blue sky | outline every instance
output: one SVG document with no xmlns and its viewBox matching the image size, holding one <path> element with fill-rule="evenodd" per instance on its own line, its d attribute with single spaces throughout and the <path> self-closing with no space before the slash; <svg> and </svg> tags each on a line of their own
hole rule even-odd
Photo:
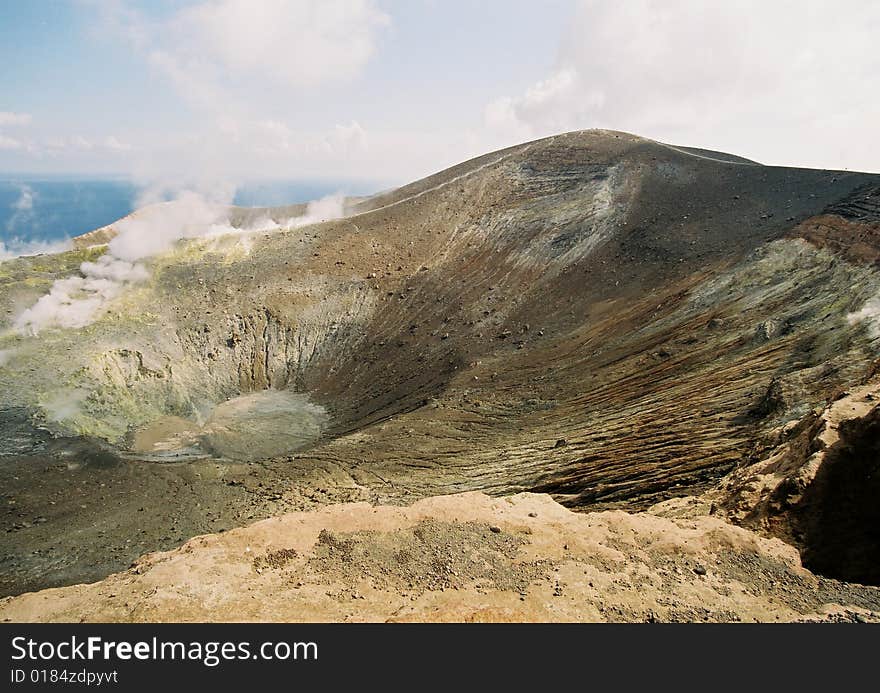
<svg viewBox="0 0 880 693">
<path fill-rule="evenodd" d="M 0 171 L 55 173 L 119 173 L 139 179 L 221 179 L 233 182 L 256 177 L 369 179 L 402 182 L 500 146 L 565 130 L 598 127 L 626 130 L 664 141 L 732 151 L 767 163 L 879 171 L 880 55 L 875 46 L 880 30 L 880 4 L 867 0 L 706 3 L 693 0 L 548 0 L 541 2 L 426 0 L 195 0 L 188 3 L 111 0 L 0 2 Z"/>
</svg>

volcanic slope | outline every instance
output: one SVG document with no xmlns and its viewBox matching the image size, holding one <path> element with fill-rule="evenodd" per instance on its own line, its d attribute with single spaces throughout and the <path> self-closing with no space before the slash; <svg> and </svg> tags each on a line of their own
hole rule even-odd
<svg viewBox="0 0 880 693">
<path fill-rule="evenodd" d="M 493 152 L 397 190 L 351 202 L 345 218 L 286 231 L 186 241 L 149 263 L 150 280 L 125 292 L 99 321 L 81 329 L 45 330 L 37 338 L 8 332 L 0 343 L 7 356 L 0 374 L 6 426 L 14 426 L 20 439 L 39 441 L 42 460 L 55 443 L 39 436 L 74 436 L 108 456 L 103 475 L 139 489 L 137 499 L 112 511 L 124 516 L 136 504 L 158 524 L 167 516 L 168 483 L 150 486 L 150 466 L 131 449 L 134 434 L 168 418 L 198 423 L 226 399 L 267 389 L 296 390 L 327 412 L 321 437 L 309 447 L 261 460 L 175 462 L 154 473 L 186 476 L 195 514 L 217 507 L 223 484 L 246 486 L 247 518 L 344 499 L 398 504 L 433 495 L 479 490 L 493 495 L 544 491 L 568 507 L 642 509 L 670 497 L 698 493 L 742 463 L 765 432 L 800 417 L 871 375 L 880 346 L 876 318 L 880 175 L 763 166 L 734 156 L 673 147 L 623 133 L 585 130 Z M 40 505 L 40 492 L 10 482 L 8 524 L 28 524 L 4 536 L 15 574 L 57 570 L 24 555 L 35 546 L 45 556 L 81 514 L 74 506 L 66 516 Z M 104 251 L 94 247 L 52 257 L 23 258 L 0 265 L 0 313 L 6 327 L 57 278 L 76 273 L 79 262 Z M 105 522 L 104 540 L 122 547 L 101 571 L 177 539 L 169 535 L 128 548 L 113 532 L 110 504 L 87 501 L 89 521 L 69 541 L 88 543 L 92 524 Z M 74 473 L 68 459 L 35 466 L 27 441 L 8 454 L 18 479 L 34 482 L 22 469 L 41 469 L 40 487 L 54 490 Z M 281 220 L 290 210 L 234 210 L 234 224 L 268 213 Z M 185 520 L 181 536 L 206 530 Z M 193 490 L 210 478 L 216 485 L 202 496 Z M 83 577 L 72 567 L 55 584 Z M 44 521 L 36 528 L 26 519 L 38 513 Z"/>
</svg>

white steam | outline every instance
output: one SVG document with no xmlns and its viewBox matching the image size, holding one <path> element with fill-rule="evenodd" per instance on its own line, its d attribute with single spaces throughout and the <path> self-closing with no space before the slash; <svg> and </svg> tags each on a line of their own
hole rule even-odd
<svg viewBox="0 0 880 693">
<path fill-rule="evenodd" d="M 70 241 L 66 239 L 59 241 L 42 241 L 24 240 L 14 237 L 4 241 L 0 240 L 0 262 L 24 256 L 29 256 L 62 252 L 70 248 Z M 37 193 L 29 186 L 25 184 L 18 184 L 19 195 L 16 200 L 8 206 L 13 212 L 6 224 L 7 231 L 12 232 L 18 227 L 27 225 L 33 222 L 36 216 L 35 205 L 37 198 Z"/>
<path fill-rule="evenodd" d="M 289 228 L 296 228 L 307 225 L 344 217 L 345 213 L 344 197 L 340 194 L 333 194 L 308 203 L 305 215 L 289 219 L 282 226 Z"/>
<path fill-rule="evenodd" d="M 868 300 L 860 310 L 847 315 L 847 320 L 851 326 L 868 320 L 870 334 L 874 337 L 880 337 L 880 293 L 878 295 Z"/>
<path fill-rule="evenodd" d="M 0 262 L 20 257 L 24 257 L 45 254 L 51 254 L 63 252 L 71 248 L 71 242 L 67 239 L 60 241 L 51 242 L 41 241 L 22 241 L 18 239 L 12 239 L 5 242 L 0 241 Z"/>
<path fill-rule="evenodd" d="M 89 394 L 85 390 L 78 389 L 64 388 L 51 393 L 41 404 L 48 420 L 52 422 L 60 422 L 68 420 L 81 412 L 83 403 Z"/>
<path fill-rule="evenodd" d="M 13 231 L 16 227 L 27 224 L 33 220 L 35 215 L 34 209 L 34 205 L 37 195 L 31 187 L 25 184 L 18 184 L 19 196 L 10 206 L 13 212 L 6 224 L 7 231 Z"/>
<path fill-rule="evenodd" d="M 155 204 L 140 210 L 113 225 L 117 233 L 108 246 L 108 254 L 123 260 L 132 262 L 157 255 L 168 250 L 179 240 L 207 235 L 218 229 L 228 228 L 227 205 L 191 191 L 184 191 L 174 201 Z"/>
<path fill-rule="evenodd" d="M 170 250 L 176 242 L 185 239 L 211 237 L 232 234 L 240 235 L 299 227 L 344 216 L 344 198 L 338 193 L 309 203 L 305 214 L 278 222 L 264 216 L 243 227 L 233 227 L 229 219 L 229 205 L 193 191 L 184 191 L 175 200 L 149 205 L 112 225 L 117 235 L 109 242 L 107 253 L 94 262 L 83 262 L 79 269 L 81 275 L 56 280 L 49 291 L 15 320 L 15 327 L 20 333 L 33 336 L 48 328 L 81 328 L 94 322 L 127 287 L 147 280 L 150 274 L 142 261 Z"/>
<path fill-rule="evenodd" d="M 35 305 L 23 312 L 15 321 L 15 328 L 25 334 L 35 335 L 47 327 L 79 328 L 90 324 L 107 304 L 119 295 L 126 284 L 145 280 L 149 276 L 147 270 L 141 265 L 128 262 L 105 254 L 95 262 L 85 262 L 79 267 L 82 275 L 56 280 L 48 293 L 40 298 Z"/>
<path fill-rule="evenodd" d="M 35 193 L 31 187 L 23 184 L 19 189 L 20 194 L 16 201 L 10 206 L 17 211 L 29 211 L 33 209 Z"/>
</svg>

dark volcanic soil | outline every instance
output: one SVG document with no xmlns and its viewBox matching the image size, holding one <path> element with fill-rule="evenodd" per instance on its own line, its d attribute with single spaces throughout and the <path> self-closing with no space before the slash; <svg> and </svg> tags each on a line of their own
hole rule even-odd
<svg viewBox="0 0 880 693">
<path fill-rule="evenodd" d="M 75 441 L 65 440 L 65 454 L 0 459 L 0 484 L 3 488 L 2 535 L 0 541 L 0 596 L 65 584 L 93 581 L 124 568 L 146 552 L 171 549 L 192 536 L 218 532 L 282 513 L 329 503 L 371 499 L 364 489 L 338 487 L 330 483 L 313 488 L 304 482 L 301 489 L 292 489 L 284 465 L 204 460 L 176 463 L 157 463 L 116 458 Z"/>
</svg>

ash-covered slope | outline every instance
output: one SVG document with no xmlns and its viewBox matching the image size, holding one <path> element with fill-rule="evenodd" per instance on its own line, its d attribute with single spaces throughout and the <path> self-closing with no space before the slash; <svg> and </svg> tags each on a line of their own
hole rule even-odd
<svg viewBox="0 0 880 693">
<path fill-rule="evenodd" d="M 167 526 L 168 475 L 186 479 L 188 505 L 174 518 L 181 537 L 214 528 L 191 519 L 228 502 L 221 484 L 247 478 L 246 518 L 336 500 L 398 501 L 472 489 L 501 495 L 525 490 L 548 492 L 569 507 L 644 507 L 658 500 L 701 490 L 743 461 L 763 432 L 802 415 L 870 374 L 879 347 L 876 323 L 879 176 L 763 166 L 731 156 L 667 146 L 622 133 L 587 130 L 494 152 L 400 189 L 352 203 L 347 218 L 283 232 L 186 242 L 150 263 L 151 281 L 125 292 L 100 321 L 79 330 L 46 331 L 36 338 L 7 334 L 0 346 L 10 354 L 0 374 L 7 424 L 22 432 L 29 417 L 56 434 L 87 436 L 111 444 L 105 473 L 121 488 L 103 504 L 57 518 L 33 493 L 6 518 L 29 525 L 7 535 L 50 551 L 50 528 L 88 516 L 77 537 L 88 537 L 95 518 L 142 509 L 139 525 Z M 227 398 L 269 389 L 301 392 L 327 413 L 321 437 L 310 447 L 257 464 L 245 459 L 208 474 L 204 459 L 162 466 L 160 486 L 134 452 L 115 460 L 146 429 L 148 442 L 189 421 L 201 426 Z M 0 297 L 8 324 L 57 277 L 71 272 L 91 249 L 53 258 L 19 259 L 0 268 Z M 11 467 L 19 478 L 35 454 L 59 468 L 56 442 L 23 433 Z M 157 531 L 136 548 L 120 547 L 117 562 L 180 538 Z M 63 469 L 40 478 L 48 490 L 66 479 Z M 13 572 L 34 562 L 13 548 Z M 175 431 L 179 440 L 204 442 L 203 433 Z M 131 484 L 140 488 L 141 500 L 122 500 Z M 259 440 L 244 446 L 261 457 Z M 34 527 L 28 513 L 47 519 Z"/>
</svg>

